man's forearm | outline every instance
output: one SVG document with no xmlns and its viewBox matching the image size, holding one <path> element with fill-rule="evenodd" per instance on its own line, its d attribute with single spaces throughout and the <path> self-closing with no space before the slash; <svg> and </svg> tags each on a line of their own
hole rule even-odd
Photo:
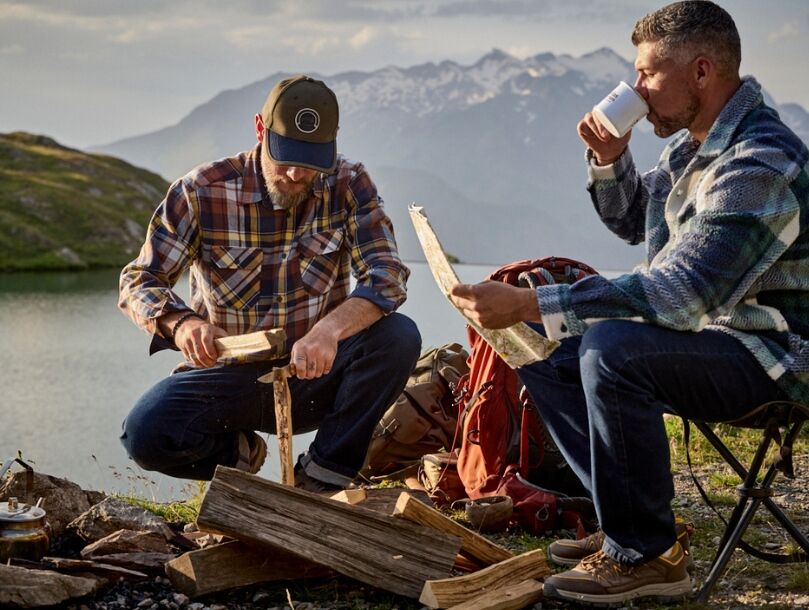
<svg viewBox="0 0 809 610">
<path fill-rule="evenodd" d="M 311 332 L 315 331 L 328 333 L 338 341 L 349 337 L 369 327 L 383 316 L 385 312 L 378 306 L 365 298 L 353 297 L 343 302 L 326 316 L 316 323 Z"/>
</svg>

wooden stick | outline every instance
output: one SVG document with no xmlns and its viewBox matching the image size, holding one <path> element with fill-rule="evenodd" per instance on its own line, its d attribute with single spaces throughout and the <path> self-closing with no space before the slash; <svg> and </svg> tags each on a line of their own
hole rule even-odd
<svg viewBox="0 0 809 610">
<path fill-rule="evenodd" d="M 220 545 L 216 545 L 186 553 L 166 564 L 166 573 L 175 589 L 191 597 L 196 597 L 232 588 L 251 585 L 263 582 L 322 577 L 332 575 L 333 571 L 325 567 L 300 558 L 290 552 L 279 549 L 270 549 L 266 547 L 254 547 L 235 540 Z"/>
<path fill-rule="evenodd" d="M 508 587 L 529 579 L 543 578 L 550 574 L 543 551 L 538 549 L 511 558 L 473 573 L 459 577 L 426 581 L 419 601 L 431 608 L 448 608 L 480 596 L 490 590 Z"/>
<path fill-rule="evenodd" d="M 475 599 L 471 599 L 449 608 L 449 610 L 520 610 L 543 599 L 544 595 L 544 588 L 543 583 L 533 580 L 526 580 L 513 585 L 496 589 L 486 592 Z"/>
<path fill-rule="evenodd" d="M 417 500 L 404 491 L 399 497 L 393 515 L 402 518 L 457 536 L 461 538 L 461 550 L 463 554 L 486 565 L 500 562 L 513 557 L 512 553 L 506 549 L 491 542 L 482 536 L 457 523 L 436 510 Z"/>
<path fill-rule="evenodd" d="M 283 354 L 285 347 L 286 336 L 283 329 L 272 329 L 267 331 L 259 331 L 247 334 L 222 337 L 214 340 L 218 353 L 217 361 L 221 362 L 225 360 L 258 354 L 262 354 L 262 359 L 270 360 Z"/>
<path fill-rule="evenodd" d="M 274 403 L 276 420 L 276 434 L 278 442 L 281 471 L 281 483 L 285 485 L 294 486 L 295 482 L 294 474 L 292 436 L 293 432 L 292 427 L 292 401 L 288 383 L 288 377 L 295 374 L 294 365 L 290 363 L 286 366 L 273 368 L 270 374 L 259 378 L 259 381 L 271 380 L 273 384 Z"/>
<path fill-rule="evenodd" d="M 448 577 L 461 542 L 458 538 L 399 519 L 325 498 L 313 493 L 269 481 L 232 468 L 218 466 L 200 508 L 197 524 L 201 530 L 228 535 L 249 543 L 284 549 L 310 561 L 322 564 L 363 583 L 404 596 L 415 598 L 419 596 L 426 580 Z"/>
</svg>

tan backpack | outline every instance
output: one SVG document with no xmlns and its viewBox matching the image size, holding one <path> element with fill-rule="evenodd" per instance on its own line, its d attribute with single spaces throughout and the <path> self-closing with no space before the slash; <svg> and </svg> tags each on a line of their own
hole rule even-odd
<svg viewBox="0 0 809 610">
<path fill-rule="evenodd" d="M 428 350 L 420 356 L 403 392 L 393 405 L 389 407 L 377 425 L 371 440 L 364 465 L 360 474 L 367 478 L 401 478 L 416 471 L 423 455 L 452 449 L 456 429 L 458 409 L 454 397 L 454 391 L 461 377 L 469 371 L 466 361 L 468 354 L 459 344 L 454 343 Z"/>
</svg>

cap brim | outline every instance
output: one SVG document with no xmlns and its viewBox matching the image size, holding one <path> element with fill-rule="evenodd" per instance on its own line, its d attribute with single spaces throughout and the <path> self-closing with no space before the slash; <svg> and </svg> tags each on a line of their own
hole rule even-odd
<svg viewBox="0 0 809 610">
<path fill-rule="evenodd" d="M 283 165 L 305 167 L 328 173 L 332 171 L 336 164 L 336 141 L 324 143 L 311 143 L 284 137 L 271 130 L 267 130 L 267 143 L 269 156 L 276 163 Z"/>
</svg>

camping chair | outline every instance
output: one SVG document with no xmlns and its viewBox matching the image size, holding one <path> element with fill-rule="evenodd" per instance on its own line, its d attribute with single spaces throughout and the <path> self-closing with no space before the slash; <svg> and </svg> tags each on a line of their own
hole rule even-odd
<svg viewBox="0 0 809 610">
<path fill-rule="evenodd" d="M 727 424 L 736 427 L 762 429 L 762 437 L 749 468 L 745 468 L 715 433 L 710 423 L 691 421 L 743 481 L 737 488 L 738 500 L 727 522 L 718 512 L 691 470 L 692 477 L 703 499 L 720 517 L 726 525 L 716 554 L 704 583 L 695 598 L 698 603 L 706 603 L 714 586 L 722 575 L 737 547 L 753 556 L 770 562 L 783 563 L 807 561 L 809 557 L 809 540 L 773 500 L 772 484 L 779 471 L 789 478 L 794 478 L 792 459 L 792 446 L 809 414 L 809 405 L 786 401 L 776 401 L 761 405 L 742 418 Z M 742 538 L 762 504 L 792 537 L 802 550 L 789 554 L 763 552 L 748 545 Z M 780 446 L 779 455 L 767 468 L 763 477 L 759 480 L 759 475 L 772 442 Z M 688 452 L 689 422 L 685 420 L 684 427 L 687 460 L 691 469 L 691 461 Z"/>
</svg>

